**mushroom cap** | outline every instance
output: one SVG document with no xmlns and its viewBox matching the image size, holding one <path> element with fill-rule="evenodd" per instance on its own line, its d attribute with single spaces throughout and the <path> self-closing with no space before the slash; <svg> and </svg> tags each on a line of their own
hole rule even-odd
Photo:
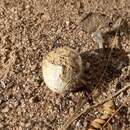
<svg viewBox="0 0 130 130">
<path fill-rule="evenodd" d="M 73 83 L 77 81 L 80 77 L 82 74 L 83 69 L 82 68 L 82 60 L 79 54 L 74 50 L 67 47 L 60 47 L 62 48 L 58 48 L 50 52 L 44 57 L 42 65 L 42 69 L 44 81 L 47 86 L 53 91 L 59 93 L 63 93 L 70 90 L 75 89 L 76 86 L 73 85 Z"/>
</svg>

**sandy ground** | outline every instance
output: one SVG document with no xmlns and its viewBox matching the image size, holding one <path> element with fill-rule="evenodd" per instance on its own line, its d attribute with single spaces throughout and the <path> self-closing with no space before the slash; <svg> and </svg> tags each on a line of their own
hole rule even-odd
<svg viewBox="0 0 130 130">
<path fill-rule="evenodd" d="M 122 88 L 124 83 L 130 81 L 130 68 L 129 64 L 130 50 L 130 0 L 0 0 L 0 130 L 58 130 L 64 123 L 76 110 L 78 102 L 81 97 L 85 98 L 81 92 L 74 93 L 70 93 L 66 96 L 60 95 L 52 92 L 46 87 L 42 78 L 42 73 L 41 68 L 43 56 L 55 47 L 63 46 L 67 46 L 78 51 L 85 60 L 85 63 L 90 62 L 90 69 L 86 71 L 86 75 L 89 87 L 96 85 L 99 80 L 99 78 L 102 74 L 106 65 L 110 50 L 108 49 L 104 52 L 99 48 L 97 43 L 92 39 L 91 34 L 99 27 L 109 26 L 115 23 L 118 18 L 122 17 L 125 22 L 120 30 L 119 36 L 119 48 L 113 50 L 112 55 L 105 74 L 102 81 L 100 83 L 100 95 L 98 99 L 100 100 L 115 92 L 118 89 Z M 124 106 L 113 120 L 111 124 L 114 130 L 130 130 L 130 106 Z M 98 116 L 101 110 L 97 108 L 73 122 L 69 130 L 87 130 L 90 124 L 90 122 Z M 121 94 L 115 101 L 116 107 L 117 109 L 123 102 L 125 97 L 129 95 L 127 91 Z M 107 34 L 107 42 L 110 46 L 114 38 L 115 34 Z M 86 100 L 85 108 L 89 105 Z M 86 16 L 89 13 L 93 15 Z"/>
</svg>

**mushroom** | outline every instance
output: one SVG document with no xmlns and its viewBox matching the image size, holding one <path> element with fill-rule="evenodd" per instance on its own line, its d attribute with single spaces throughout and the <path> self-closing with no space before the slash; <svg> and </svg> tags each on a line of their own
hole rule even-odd
<svg viewBox="0 0 130 130">
<path fill-rule="evenodd" d="M 59 47 L 61 48 L 57 48 L 50 52 L 44 57 L 42 65 L 42 71 L 45 84 L 53 91 L 61 94 L 66 92 L 67 91 L 71 91 L 76 89 L 78 87 L 75 85 L 82 81 L 83 80 L 79 80 L 82 79 L 83 71 L 83 65 L 81 57 L 76 51 L 70 48 L 66 47 Z"/>
</svg>

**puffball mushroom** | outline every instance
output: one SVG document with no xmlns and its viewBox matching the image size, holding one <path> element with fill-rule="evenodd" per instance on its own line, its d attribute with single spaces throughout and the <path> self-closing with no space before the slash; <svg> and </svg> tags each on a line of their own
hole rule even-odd
<svg viewBox="0 0 130 130">
<path fill-rule="evenodd" d="M 44 57 L 42 65 L 42 69 L 44 81 L 47 86 L 53 91 L 59 93 L 65 93 L 66 91 L 70 91 L 76 89 L 74 84 L 79 81 L 80 77 L 82 76 L 83 70 L 82 60 L 79 54 L 74 50 L 67 47 L 63 47 L 55 49 L 54 50 L 50 52 Z"/>
</svg>

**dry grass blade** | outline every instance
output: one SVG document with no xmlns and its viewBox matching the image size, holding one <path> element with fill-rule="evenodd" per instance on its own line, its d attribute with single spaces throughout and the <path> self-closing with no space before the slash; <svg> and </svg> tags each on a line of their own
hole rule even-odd
<svg viewBox="0 0 130 130">
<path fill-rule="evenodd" d="M 130 84 L 129 83 L 125 83 L 127 84 L 121 89 L 111 96 L 98 103 L 93 105 L 89 107 L 84 109 L 84 110 L 80 112 L 80 111 L 76 113 L 73 115 L 71 115 L 73 116 L 69 118 L 69 121 L 68 119 L 62 127 L 62 130 L 66 130 L 70 125 L 70 123 L 71 125 L 73 121 L 74 121 L 82 115 L 88 112 L 96 107 L 97 107 L 112 99 L 116 97 L 121 93 L 127 90 L 128 89 L 130 89 Z"/>
<path fill-rule="evenodd" d="M 103 109 L 103 115 L 99 118 L 98 118 L 91 122 L 90 127 L 88 130 L 95 129 L 93 130 L 102 129 L 102 127 L 106 121 L 108 119 L 110 119 L 108 118 L 112 116 L 111 115 L 115 112 L 115 108 L 114 104 L 112 100 L 109 101 L 105 103 L 104 102 Z"/>
<path fill-rule="evenodd" d="M 130 102 L 130 96 L 128 97 L 127 97 L 124 103 L 113 113 L 105 123 L 102 128 L 103 129 L 109 122 L 116 114 L 126 103 L 126 102 Z"/>
<path fill-rule="evenodd" d="M 100 78 L 99 79 L 99 80 L 94 89 L 92 93 L 93 94 L 94 94 L 97 88 L 100 84 L 107 70 L 108 65 L 111 58 L 112 52 L 114 48 L 118 46 L 117 43 L 118 45 L 118 37 L 116 32 L 113 43 L 111 45 L 111 50 L 109 54 L 108 58 L 105 69 L 104 70 Z"/>
<path fill-rule="evenodd" d="M 62 127 L 62 130 L 66 130 L 71 124 L 74 120 L 78 118 L 79 117 L 77 117 L 79 113 L 80 115 L 80 111 L 81 107 L 79 106 L 83 106 L 85 104 L 86 100 L 80 100 L 79 102 L 81 103 L 77 105 L 77 108 L 75 112 L 77 114 L 72 115 L 72 117 L 71 117 L 66 121 Z"/>
</svg>

